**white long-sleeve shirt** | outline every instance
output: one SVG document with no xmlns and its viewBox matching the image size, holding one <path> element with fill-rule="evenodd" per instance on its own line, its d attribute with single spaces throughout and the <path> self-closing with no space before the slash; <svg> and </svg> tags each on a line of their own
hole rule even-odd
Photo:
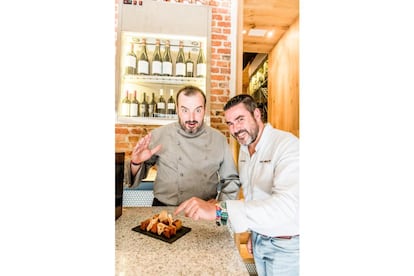
<svg viewBox="0 0 414 276">
<path fill-rule="evenodd" d="M 270 124 L 266 124 L 259 142 L 256 146 L 256 151 L 251 157 L 246 146 L 241 146 L 239 156 L 239 174 L 245 199 L 244 201 L 236 200 L 228 200 L 226 201 L 229 220 L 234 232 L 238 233 L 250 230 L 268 236 L 290 236 L 299 234 L 299 139 L 291 133 L 273 128 Z"/>
</svg>

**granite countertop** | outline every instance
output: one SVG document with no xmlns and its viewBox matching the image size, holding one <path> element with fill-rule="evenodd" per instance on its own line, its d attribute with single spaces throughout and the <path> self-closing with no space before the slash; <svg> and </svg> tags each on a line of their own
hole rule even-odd
<svg viewBox="0 0 414 276">
<path fill-rule="evenodd" d="M 183 226 L 190 227 L 191 231 L 171 244 L 131 230 L 140 224 L 140 222 L 158 213 L 162 210 L 166 210 L 172 214 L 176 207 L 123 207 L 122 216 L 117 219 L 115 224 L 116 248 L 115 252 L 116 256 L 116 276 L 144 275 L 249 275 L 245 265 L 238 251 L 228 227 L 224 226 L 219 227 L 215 225 L 214 221 L 194 221 L 181 215 L 173 217 L 182 220 Z"/>
</svg>

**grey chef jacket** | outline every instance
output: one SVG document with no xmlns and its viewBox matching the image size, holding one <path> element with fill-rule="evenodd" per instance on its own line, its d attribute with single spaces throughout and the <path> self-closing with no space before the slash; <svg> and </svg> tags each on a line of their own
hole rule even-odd
<svg viewBox="0 0 414 276">
<path fill-rule="evenodd" d="M 128 166 L 130 183 L 127 184 L 131 187 L 135 187 L 139 185 L 142 179 L 146 177 L 150 168 L 155 164 L 157 165 L 157 174 L 154 183 L 154 196 L 160 201 L 168 205 L 178 205 L 184 201 L 194 196 L 207 200 L 216 197 L 219 179 L 218 173 L 223 183 L 219 200 L 236 199 L 240 184 L 239 177 L 235 165 L 234 160 L 225 136 L 217 130 L 203 124 L 202 128 L 195 134 L 186 133 L 181 127 L 179 123 L 175 122 L 152 130 L 152 135 L 149 147 L 151 149 L 160 144 L 162 145 L 162 149 L 143 164 L 138 171 L 135 177 L 132 176 L 130 166 Z"/>
</svg>

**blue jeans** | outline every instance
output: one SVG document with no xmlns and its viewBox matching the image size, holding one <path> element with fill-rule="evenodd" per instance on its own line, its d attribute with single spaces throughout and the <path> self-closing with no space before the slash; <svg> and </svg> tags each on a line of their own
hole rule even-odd
<svg viewBox="0 0 414 276">
<path fill-rule="evenodd" d="M 274 238 L 261 235 L 253 231 L 251 234 L 254 259 L 257 272 L 259 276 L 271 276 L 275 275 L 280 276 L 299 276 L 299 236 L 292 237 L 291 239 Z"/>
</svg>

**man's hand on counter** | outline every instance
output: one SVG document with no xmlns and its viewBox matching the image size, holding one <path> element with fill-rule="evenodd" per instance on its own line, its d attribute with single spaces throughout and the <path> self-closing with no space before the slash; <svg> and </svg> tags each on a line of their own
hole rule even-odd
<svg viewBox="0 0 414 276">
<path fill-rule="evenodd" d="M 204 220 L 215 220 L 216 216 L 216 211 L 215 202 L 211 201 L 205 201 L 201 199 L 196 197 L 193 197 L 189 199 L 180 204 L 177 208 L 174 213 L 174 215 L 176 215 L 183 211 L 185 216 L 191 218 L 195 220 L 203 219 Z"/>
</svg>

